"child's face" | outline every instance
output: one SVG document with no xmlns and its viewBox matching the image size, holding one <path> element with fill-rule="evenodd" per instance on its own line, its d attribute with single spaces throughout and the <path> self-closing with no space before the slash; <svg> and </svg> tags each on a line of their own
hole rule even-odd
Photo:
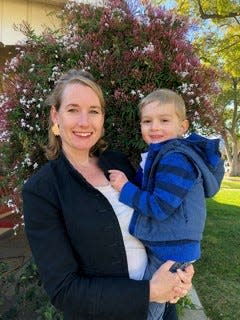
<svg viewBox="0 0 240 320">
<path fill-rule="evenodd" d="M 143 139 L 147 144 L 154 143 L 159 143 L 164 141 L 182 136 L 186 132 L 188 128 L 188 120 L 181 120 L 177 114 L 174 104 L 160 104 L 157 100 L 144 106 L 141 111 L 141 131 Z"/>
</svg>

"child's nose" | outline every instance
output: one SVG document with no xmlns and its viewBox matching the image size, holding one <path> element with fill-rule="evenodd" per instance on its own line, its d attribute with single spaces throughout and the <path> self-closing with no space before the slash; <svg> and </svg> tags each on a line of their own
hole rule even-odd
<svg viewBox="0 0 240 320">
<path fill-rule="evenodd" d="M 158 121 L 154 121 L 153 120 L 151 129 L 154 130 L 160 130 L 161 128 L 160 123 Z"/>
</svg>

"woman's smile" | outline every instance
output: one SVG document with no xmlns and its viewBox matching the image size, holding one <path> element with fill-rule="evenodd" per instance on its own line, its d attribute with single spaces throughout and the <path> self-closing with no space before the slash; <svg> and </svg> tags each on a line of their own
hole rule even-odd
<svg viewBox="0 0 240 320">
<path fill-rule="evenodd" d="M 92 132 L 85 132 L 73 131 L 74 134 L 81 137 L 87 137 L 91 136 Z"/>
</svg>

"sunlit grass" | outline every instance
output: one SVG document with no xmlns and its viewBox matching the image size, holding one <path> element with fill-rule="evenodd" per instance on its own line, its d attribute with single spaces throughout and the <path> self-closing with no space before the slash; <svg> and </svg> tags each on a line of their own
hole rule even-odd
<svg viewBox="0 0 240 320">
<path fill-rule="evenodd" d="M 225 178 L 222 183 L 222 188 L 228 189 L 226 188 L 233 189 L 240 189 L 240 178 L 239 180 L 235 179 L 232 180 L 232 178 Z"/>
<path fill-rule="evenodd" d="M 225 189 L 221 188 L 221 190 L 217 193 L 213 199 L 216 202 L 227 205 L 227 204 L 229 205 L 240 206 L 240 188 L 238 189 Z"/>
<path fill-rule="evenodd" d="M 198 294 L 208 316 L 212 320 L 240 320 L 240 314 L 240 248 L 240 180 L 236 179 L 224 179 L 221 189 L 215 197 L 207 201 L 207 206 L 208 212 L 206 226 L 202 243 L 202 258 L 195 264 L 196 274 L 194 281 L 195 286 Z"/>
</svg>

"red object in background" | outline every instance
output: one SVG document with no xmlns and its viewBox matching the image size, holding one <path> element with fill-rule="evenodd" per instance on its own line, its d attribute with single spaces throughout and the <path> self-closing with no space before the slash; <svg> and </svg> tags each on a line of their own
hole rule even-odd
<svg viewBox="0 0 240 320">
<path fill-rule="evenodd" d="M 7 205 L 3 204 L 0 204 L 0 217 L 1 219 L 1 214 L 4 214 L 10 211 L 11 211 L 11 207 L 10 209 Z"/>
<path fill-rule="evenodd" d="M 14 218 L 11 217 L 13 216 L 8 216 L 10 217 L 6 217 L 2 219 L 0 219 L 0 228 L 13 228 L 16 223 Z"/>
</svg>

